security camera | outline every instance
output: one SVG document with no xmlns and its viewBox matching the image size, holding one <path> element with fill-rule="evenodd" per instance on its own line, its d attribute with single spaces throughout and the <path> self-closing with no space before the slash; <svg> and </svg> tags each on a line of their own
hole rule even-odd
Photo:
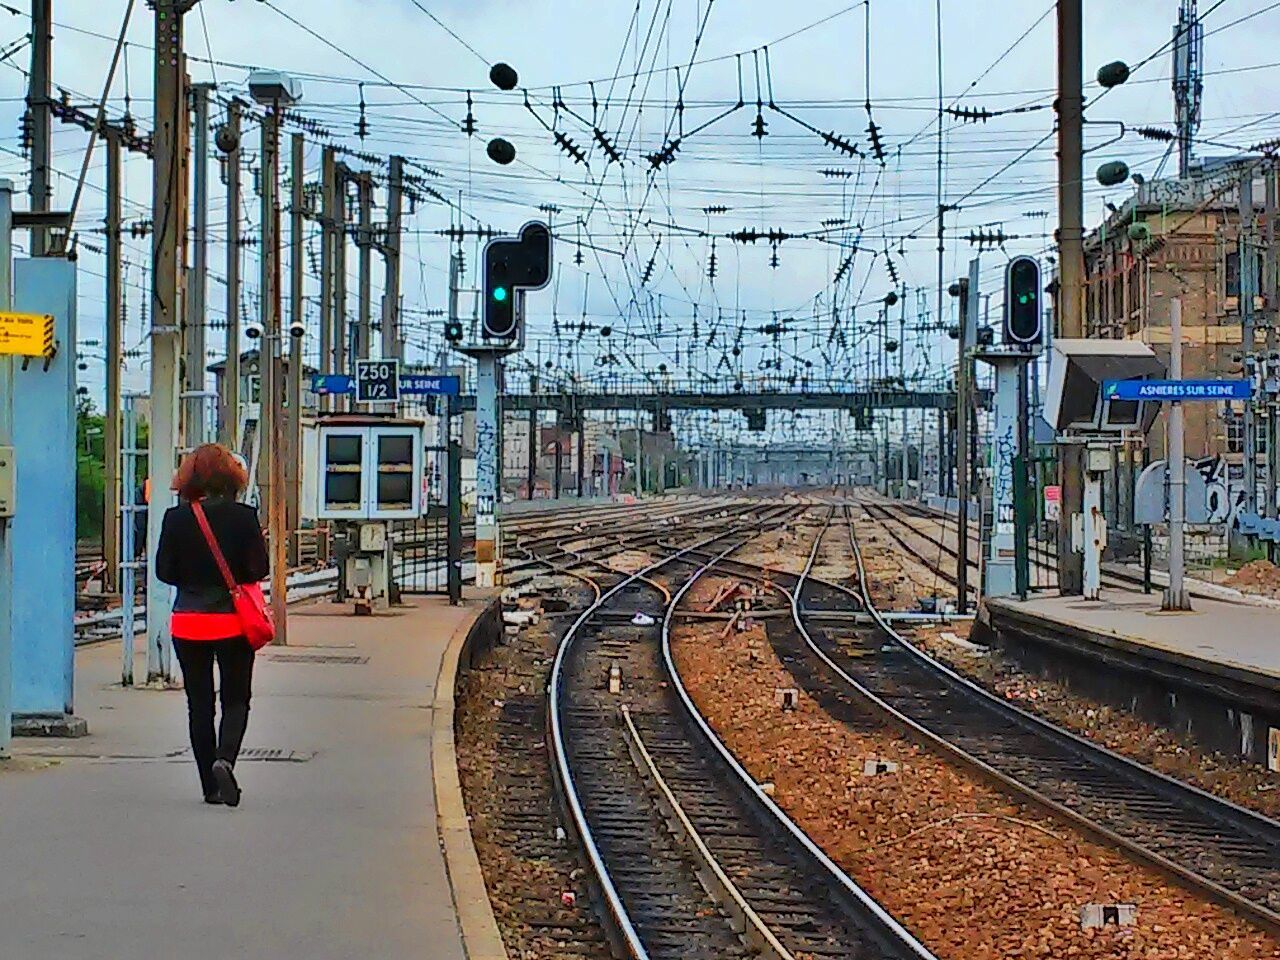
<svg viewBox="0 0 1280 960">
<path fill-rule="evenodd" d="M 264 105 L 290 105 L 302 100 L 302 84 L 295 78 L 279 71 L 265 70 L 256 70 L 250 73 L 248 80 L 249 91 L 255 101 Z"/>
<path fill-rule="evenodd" d="M 251 321 L 246 324 L 245 331 L 245 335 L 252 340 L 256 340 L 262 337 L 263 333 L 263 326 L 258 321 Z"/>
<path fill-rule="evenodd" d="M 289 335 L 294 338 L 300 338 L 304 336 L 306 331 L 304 323 L 299 320 L 293 320 L 289 326 Z"/>
</svg>

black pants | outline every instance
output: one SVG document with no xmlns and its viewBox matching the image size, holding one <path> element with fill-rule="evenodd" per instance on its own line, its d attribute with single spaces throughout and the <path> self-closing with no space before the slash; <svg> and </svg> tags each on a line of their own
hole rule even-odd
<svg viewBox="0 0 1280 960">
<path fill-rule="evenodd" d="M 175 638 L 173 642 L 183 673 L 188 706 L 190 739 L 202 786 L 206 795 L 213 793 L 217 787 L 211 770 L 215 760 L 222 759 L 235 764 L 247 726 L 251 691 L 251 682 L 255 651 L 243 638 L 214 641 L 190 641 Z M 216 739 L 214 723 L 214 688 L 213 667 L 216 658 L 220 679 L 221 723 Z"/>
</svg>

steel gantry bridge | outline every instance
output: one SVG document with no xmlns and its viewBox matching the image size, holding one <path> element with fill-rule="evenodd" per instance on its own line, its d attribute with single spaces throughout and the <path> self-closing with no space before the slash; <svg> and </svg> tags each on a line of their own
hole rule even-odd
<svg viewBox="0 0 1280 960">
<path fill-rule="evenodd" d="M 871 411 L 914 409 L 950 411 L 956 409 L 956 393 L 952 390 L 913 390 L 898 388 L 850 388 L 846 384 L 824 383 L 785 389 L 746 386 L 742 389 L 697 388 L 686 385 L 658 385 L 647 383 L 629 383 L 624 385 L 582 388 L 572 391 L 558 389 L 504 394 L 502 400 L 506 411 L 531 411 L 554 410 L 569 417 L 590 410 L 623 410 L 644 412 L 664 420 L 673 410 L 693 409 L 716 410 L 741 410 L 749 416 L 756 411 L 847 410 L 864 416 Z M 475 395 L 462 395 L 455 410 L 475 410 Z"/>
</svg>

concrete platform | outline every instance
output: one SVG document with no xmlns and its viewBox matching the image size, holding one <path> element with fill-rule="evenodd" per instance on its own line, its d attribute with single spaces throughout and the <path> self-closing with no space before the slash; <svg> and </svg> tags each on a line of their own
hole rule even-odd
<svg viewBox="0 0 1280 960">
<path fill-rule="evenodd" d="M 260 653 L 245 753 L 237 769 L 245 797 L 238 810 L 203 804 L 187 741 L 183 692 L 130 690 L 119 687 L 119 647 L 112 643 L 78 651 L 76 702 L 92 733 L 78 741 L 16 741 L 13 760 L 0 766 L 0 956 L 8 960 L 99 960 L 110 957 L 181 957 L 185 960 L 304 957 L 314 960 L 430 958 L 464 960 L 465 954 L 439 837 L 432 767 L 432 707 L 443 656 L 486 608 L 483 602 L 452 608 L 440 598 L 415 598 L 410 607 L 384 616 L 355 619 L 323 600 L 291 611 L 291 646 Z"/>
<path fill-rule="evenodd" d="M 1099 700 L 1130 709 L 1154 723 L 1190 734 L 1210 749 L 1241 755 L 1280 772 L 1280 612 L 1273 609 L 1194 597 L 1192 613 L 1164 613 L 1159 610 L 1160 595 L 1106 588 L 1101 601 L 1086 601 L 1077 597 L 1040 597 L 1023 602 L 1003 599 L 986 602 L 986 621 L 999 644 L 1030 667 L 1064 681 Z"/>
<path fill-rule="evenodd" d="M 1161 613 L 1159 592 L 1146 593 L 1108 588 L 1100 601 L 1086 601 L 1078 597 L 1039 597 L 1025 601 L 995 600 L 987 602 L 994 616 L 1039 621 L 1051 626 L 1057 625 L 1087 637 L 1100 646 L 1142 654 L 1152 658 L 1193 667 L 1205 673 L 1256 683 L 1280 692 L 1280 611 L 1196 597 L 1190 613 Z"/>
</svg>

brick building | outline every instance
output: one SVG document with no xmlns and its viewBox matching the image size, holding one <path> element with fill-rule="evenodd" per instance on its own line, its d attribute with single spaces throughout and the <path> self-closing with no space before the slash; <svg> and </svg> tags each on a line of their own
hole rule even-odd
<svg viewBox="0 0 1280 960">
<path fill-rule="evenodd" d="M 1149 344 L 1167 364 L 1170 345 L 1170 303 L 1176 296 L 1182 299 L 1184 378 L 1234 378 L 1242 376 L 1240 359 L 1242 331 L 1239 303 L 1240 177 L 1248 162 L 1206 162 L 1191 178 L 1159 180 L 1140 184 L 1133 195 L 1085 239 L 1086 282 L 1085 327 L 1087 337 L 1137 339 Z M 1239 465 L 1242 451 L 1241 404 L 1185 404 L 1187 456 L 1223 455 Z M 1266 167 L 1254 163 L 1253 204 L 1255 243 L 1261 244 L 1265 223 Z M 1254 299 L 1258 349 L 1266 341 L 1264 328 L 1276 306 L 1261 295 Z M 1163 413 L 1148 438 L 1154 458 L 1164 456 L 1165 422 Z M 1257 264 L 1260 294 L 1267 292 L 1260 253 Z"/>
</svg>

